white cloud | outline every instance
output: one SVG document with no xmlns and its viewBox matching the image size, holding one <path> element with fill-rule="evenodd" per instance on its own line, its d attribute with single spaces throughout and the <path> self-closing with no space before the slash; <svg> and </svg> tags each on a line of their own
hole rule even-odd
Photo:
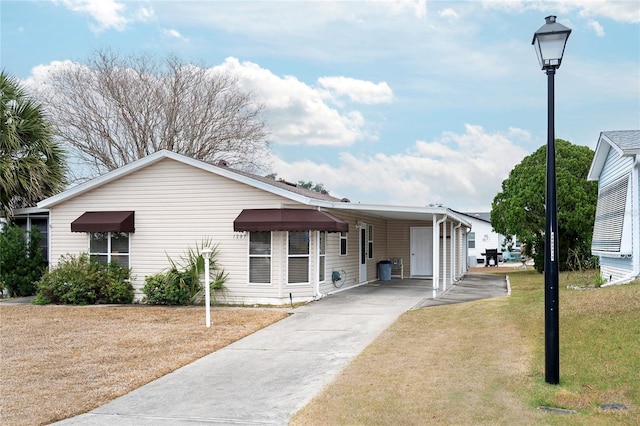
<svg viewBox="0 0 640 426">
<path fill-rule="evenodd" d="M 519 12 L 525 10 L 536 10 L 554 13 L 555 14 L 567 14 L 573 11 L 577 11 L 581 17 L 591 18 L 600 17 L 610 19 L 618 22 L 631 23 L 640 23 L 640 5 L 637 1 L 605 0 L 556 0 L 552 1 L 528 0 L 483 0 L 485 7 L 497 9 L 509 12 Z"/>
<path fill-rule="evenodd" d="M 634 0 L 629 1 L 613 0 L 583 0 L 580 4 L 580 15 L 584 17 L 601 17 L 611 19 L 615 21 L 629 23 L 640 23 L 640 3 Z"/>
<path fill-rule="evenodd" d="M 165 28 L 160 30 L 162 34 L 166 37 L 178 40 L 187 41 L 189 40 L 185 37 L 178 31 L 174 29 Z"/>
<path fill-rule="evenodd" d="M 456 18 L 459 16 L 458 15 L 454 10 L 450 8 L 447 8 L 440 11 L 439 14 L 440 17 L 451 18 Z"/>
<path fill-rule="evenodd" d="M 602 37 L 606 34 L 603 27 L 599 22 L 594 20 L 590 20 L 587 25 L 594 30 L 597 36 Z"/>
<path fill-rule="evenodd" d="M 386 82 L 377 83 L 340 76 L 338 77 L 322 77 L 318 79 L 319 84 L 329 90 L 336 92 L 339 95 L 343 95 L 349 97 L 352 101 L 367 104 L 390 103 L 393 99 L 393 94 L 391 89 Z"/>
<path fill-rule="evenodd" d="M 376 2 L 388 7 L 391 13 L 398 14 L 404 13 L 405 10 L 408 10 L 414 14 L 418 18 L 424 18 L 427 13 L 427 9 L 426 0 L 395 0 L 391 1 L 387 0 L 376 0 Z"/>
<path fill-rule="evenodd" d="M 138 21 L 148 21 L 154 18 L 154 13 L 151 7 L 141 6 L 127 16 L 128 9 L 125 3 L 114 0 L 55 0 L 55 3 L 60 3 L 65 7 L 74 12 L 83 13 L 88 14 L 97 24 L 89 24 L 93 31 L 97 33 L 110 29 L 119 31 L 123 31 L 128 24 Z"/>
<path fill-rule="evenodd" d="M 238 82 L 242 87 L 255 93 L 258 101 L 264 104 L 267 124 L 272 132 L 272 142 L 291 145 L 348 146 L 360 141 L 374 141 L 378 138 L 369 128 L 370 126 L 361 112 L 344 105 L 335 106 L 328 103 L 333 101 L 333 96 L 324 89 L 310 86 L 292 76 L 278 76 L 254 63 L 241 61 L 231 57 L 225 60 L 223 64 L 210 68 L 210 72 L 229 72 L 237 76 Z M 50 73 L 61 67 L 80 67 L 84 65 L 68 61 L 54 61 L 48 64 L 34 67 L 30 77 L 23 82 L 37 90 L 46 86 Z M 358 80 L 352 80 L 366 87 L 370 86 L 379 89 L 380 85 Z"/>
<path fill-rule="evenodd" d="M 341 153 L 337 164 L 318 163 L 310 160 L 305 160 L 289 163 L 276 159 L 273 165 L 279 176 L 290 181 L 304 180 L 323 183 L 333 196 L 350 198 L 352 202 L 409 205 L 423 205 L 441 203 L 448 207 L 464 210 L 488 210 L 493 199 L 500 190 L 502 181 L 506 179 L 510 171 L 529 153 L 515 143 L 519 139 L 526 139 L 530 136 L 527 131 L 510 127 L 507 132 L 488 132 L 480 126 L 467 124 L 464 133 L 445 132 L 438 138 L 432 141 L 417 141 L 411 149 L 393 154 L 378 153 L 365 156 Z"/>
<path fill-rule="evenodd" d="M 304 145 L 349 146 L 360 140 L 376 139 L 367 129 L 367 124 L 361 112 L 354 110 L 329 106 L 326 101 L 332 97 L 324 90 L 310 86 L 292 76 L 278 76 L 254 63 L 241 61 L 231 57 L 226 59 L 222 65 L 212 68 L 216 70 L 232 72 L 237 75 L 242 86 L 254 92 L 265 105 L 268 123 L 271 129 L 274 141 L 278 143 Z"/>
</svg>

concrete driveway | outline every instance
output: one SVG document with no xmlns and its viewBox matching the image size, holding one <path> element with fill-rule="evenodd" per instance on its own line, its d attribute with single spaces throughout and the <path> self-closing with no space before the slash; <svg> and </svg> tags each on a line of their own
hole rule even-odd
<svg viewBox="0 0 640 426">
<path fill-rule="evenodd" d="M 292 315 L 249 336 L 114 400 L 86 414 L 59 422 L 63 425 L 188 425 L 204 424 L 286 425 L 291 417 L 326 386 L 343 368 L 403 313 L 413 308 L 454 303 L 507 294 L 505 276 L 478 274 L 470 274 L 442 296 L 442 302 L 431 303 L 432 282 L 428 280 L 394 280 L 386 282 L 376 282 L 329 296 L 318 301 L 292 310 Z"/>
</svg>

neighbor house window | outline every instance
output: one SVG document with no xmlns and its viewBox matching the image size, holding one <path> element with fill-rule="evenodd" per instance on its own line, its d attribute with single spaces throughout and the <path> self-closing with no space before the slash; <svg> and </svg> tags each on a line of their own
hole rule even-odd
<svg viewBox="0 0 640 426">
<path fill-rule="evenodd" d="M 475 232 L 469 232 L 468 237 L 468 248 L 475 248 Z"/>
<path fill-rule="evenodd" d="M 340 253 L 340 256 L 346 256 L 347 254 L 347 232 L 341 232 L 340 235 L 340 245 L 339 249 Z"/>
<path fill-rule="evenodd" d="M 310 233 L 307 231 L 290 231 L 288 234 L 288 283 L 309 283 L 309 239 Z"/>
<path fill-rule="evenodd" d="M 325 282 L 325 276 L 326 254 L 326 242 L 327 232 L 323 231 L 320 231 L 318 241 L 318 282 Z"/>
<path fill-rule="evenodd" d="M 48 259 L 48 218 L 46 217 L 29 216 L 27 217 L 15 218 L 14 221 L 15 224 L 26 231 L 26 237 L 29 238 L 29 233 L 32 227 L 36 227 L 39 231 L 40 235 L 40 245 L 42 256 L 45 260 Z"/>
<path fill-rule="evenodd" d="M 88 234 L 90 238 L 89 245 L 89 252 L 90 258 L 104 264 L 108 264 L 114 262 L 126 268 L 130 268 L 129 249 L 129 233 L 125 232 L 93 232 Z"/>
<path fill-rule="evenodd" d="M 271 283 L 271 232 L 267 231 L 263 231 L 261 232 L 250 232 L 249 243 L 249 283 L 254 283 L 267 284 Z"/>
<path fill-rule="evenodd" d="M 597 203 L 592 243 L 592 250 L 596 251 L 621 252 L 621 246 L 627 199 L 629 177 L 626 176 L 604 187 L 599 191 Z"/>
<path fill-rule="evenodd" d="M 368 257 L 369 259 L 373 259 L 373 225 L 369 225 L 368 228 Z"/>
</svg>

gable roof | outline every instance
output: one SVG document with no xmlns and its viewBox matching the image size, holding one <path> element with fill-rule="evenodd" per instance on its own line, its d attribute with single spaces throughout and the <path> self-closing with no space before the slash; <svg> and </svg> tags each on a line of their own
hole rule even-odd
<svg viewBox="0 0 640 426">
<path fill-rule="evenodd" d="M 427 220 L 449 218 L 470 229 L 470 223 L 457 212 L 440 205 L 423 207 L 419 206 L 404 206 L 351 203 L 346 199 L 339 199 L 328 194 L 313 191 L 270 178 L 259 176 L 246 172 L 235 170 L 223 165 L 214 165 L 166 150 L 161 150 L 103 175 L 48 198 L 38 203 L 38 208 L 47 209 L 89 191 L 128 175 L 165 159 L 171 159 L 248 185 L 283 197 L 304 205 L 315 207 L 319 209 L 332 209 L 365 214 L 387 219 L 412 220 Z"/>
<path fill-rule="evenodd" d="M 627 130 L 625 131 L 609 131 L 601 132 L 597 143 L 593 160 L 588 174 L 587 179 L 591 181 L 597 181 L 604 166 L 610 149 L 614 149 L 621 157 L 640 155 L 640 130 Z"/>
<path fill-rule="evenodd" d="M 332 202 L 346 202 L 326 193 L 321 193 L 273 179 L 233 169 L 223 165 L 215 165 L 166 150 L 161 150 L 93 179 L 83 183 L 42 201 L 37 204 L 39 208 L 49 208 L 70 199 L 135 172 L 165 159 L 171 159 L 230 179 L 305 204 L 310 204 L 312 200 Z"/>
<path fill-rule="evenodd" d="M 490 218 L 490 212 L 458 212 L 461 214 L 465 216 L 469 217 L 473 219 L 478 220 L 485 222 L 489 224 L 491 223 Z"/>
</svg>

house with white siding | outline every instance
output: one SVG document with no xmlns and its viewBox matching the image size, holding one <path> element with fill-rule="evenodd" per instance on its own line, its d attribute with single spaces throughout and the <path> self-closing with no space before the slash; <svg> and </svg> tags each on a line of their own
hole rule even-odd
<svg viewBox="0 0 640 426">
<path fill-rule="evenodd" d="M 462 215 L 471 223 L 471 230 L 468 234 L 468 267 L 489 266 L 486 254 L 486 250 L 497 250 L 499 254 L 499 261 L 519 261 L 520 257 L 519 252 L 520 248 L 520 244 L 514 235 L 511 239 L 511 252 L 505 245 L 506 240 L 505 236 L 496 232 L 491 224 L 490 216 L 490 212 L 463 212 Z"/>
<path fill-rule="evenodd" d="M 305 189 L 292 184 L 235 170 L 223 164 L 215 165 L 163 150 L 39 202 L 38 209 L 49 212 L 48 235 L 48 258 L 50 266 L 54 268 L 62 255 L 85 252 L 105 262 L 116 261 L 131 268 L 136 300 L 141 300 L 145 277 L 169 268 L 168 258 L 177 259 L 206 238 L 218 245 L 217 262 L 228 274 L 224 292 L 217 297 L 222 302 L 252 304 L 281 304 L 313 300 L 334 292 L 378 280 L 378 262 L 398 258 L 403 266 L 403 278 L 432 279 L 434 295 L 461 278 L 467 270 L 467 233 L 471 226 L 465 217 L 445 207 L 420 207 L 362 204 Z M 344 278 L 339 290 L 331 278 L 338 271 Z"/>
<path fill-rule="evenodd" d="M 600 134 L 587 180 L 598 181 L 598 197 L 592 244 L 592 254 L 599 257 L 602 278 L 609 284 L 615 284 L 628 282 L 640 277 L 640 130 L 607 131 Z"/>
</svg>

